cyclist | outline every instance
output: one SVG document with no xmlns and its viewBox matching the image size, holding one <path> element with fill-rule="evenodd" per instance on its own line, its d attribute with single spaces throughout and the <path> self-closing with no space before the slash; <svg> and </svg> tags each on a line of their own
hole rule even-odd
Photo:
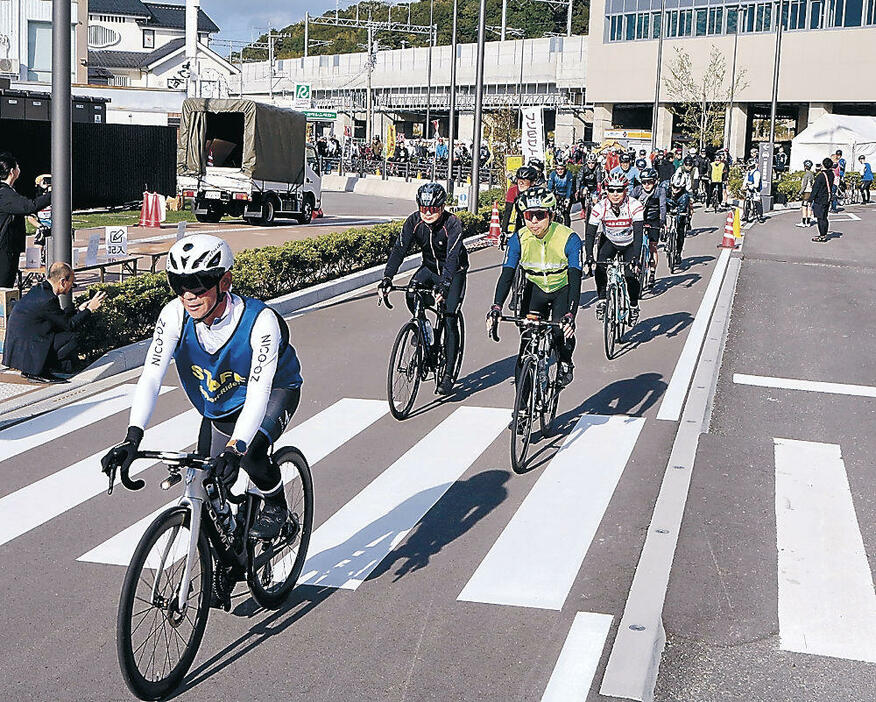
<svg viewBox="0 0 876 702">
<path fill-rule="evenodd" d="M 446 373 L 440 381 L 438 390 L 440 394 L 451 394 L 453 387 L 452 369 L 454 368 L 459 345 L 459 334 L 456 320 L 464 297 L 469 264 L 467 251 L 463 242 L 462 225 L 458 218 L 445 210 L 447 194 L 441 183 L 425 183 L 419 188 L 416 198 L 418 209 L 406 219 L 400 235 L 392 249 L 384 271 L 384 276 L 378 286 L 379 293 L 385 291 L 389 287 L 403 260 L 414 244 L 422 250 L 422 264 L 411 279 L 411 283 L 435 288 L 435 304 L 444 303 L 446 309 L 444 334 L 446 354 Z M 413 313 L 416 298 L 410 293 L 406 299 L 407 306 Z"/>
<path fill-rule="evenodd" d="M 590 205 L 598 199 L 603 176 L 602 170 L 599 165 L 597 157 L 595 153 L 588 153 L 586 159 L 585 163 L 579 170 L 577 176 L 576 189 L 578 196 L 581 201 L 583 206 L 588 210 Z"/>
<path fill-rule="evenodd" d="M 708 195 L 710 204 L 715 196 L 719 206 L 723 205 L 724 198 L 723 191 L 725 169 L 727 169 L 727 165 L 723 158 L 723 154 L 717 154 L 714 161 L 710 165 L 710 186 Z"/>
<path fill-rule="evenodd" d="M 747 173 L 744 177 L 743 185 L 746 196 L 754 202 L 754 213 L 757 217 L 759 223 L 764 223 L 763 208 L 760 194 L 762 189 L 762 183 L 761 174 L 758 168 L 758 161 L 753 159 L 749 161 Z"/>
<path fill-rule="evenodd" d="M 696 173 L 693 158 L 690 156 L 685 156 L 682 160 L 680 165 L 674 174 L 682 174 L 686 182 L 686 190 L 692 195 L 696 176 Z"/>
<path fill-rule="evenodd" d="M 810 198 L 815 176 L 812 170 L 813 162 L 807 159 L 803 162 L 804 170 L 801 179 L 801 186 L 798 195 L 801 201 L 801 221 L 795 225 L 799 227 L 809 227 L 812 220 L 812 211 Z"/>
<path fill-rule="evenodd" d="M 544 185 L 546 181 L 544 176 L 545 168 L 544 163 L 541 159 L 535 158 L 531 158 L 527 164 L 529 167 L 534 168 L 537 173 L 537 177 L 533 181 L 533 185 Z"/>
<path fill-rule="evenodd" d="M 523 166 L 517 169 L 515 183 L 510 187 L 506 193 L 506 201 L 501 223 L 502 231 L 505 236 L 510 236 L 511 231 L 510 227 L 512 215 L 514 216 L 514 231 L 520 230 L 522 223 L 522 215 L 519 210 L 515 207 L 515 203 L 519 195 L 533 185 L 541 175 L 533 166 Z"/>
<path fill-rule="evenodd" d="M 647 168 L 642 172 L 640 184 L 633 189 L 632 197 L 640 202 L 644 209 L 644 226 L 643 233 L 649 248 L 649 268 L 648 287 L 654 286 L 655 276 L 658 260 L 658 245 L 662 229 L 665 223 L 666 215 L 666 192 L 657 186 L 658 175 L 655 168 Z"/>
<path fill-rule="evenodd" d="M 632 160 L 627 152 L 620 155 L 620 164 L 609 173 L 609 176 L 623 176 L 627 181 L 630 194 L 634 186 L 638 183 L 639 173 L 638 169 L 632 165 Z"/>
<path fill-rule="evenodd" d="M 676 266 L 682 260 L 682 251 L 689 222 L 692 208 L 692 200 L 686 190 L 686 181 L 683 175 L 677 173 L 670 182 L 670 191 L 666 200 L 666 209 L 669 216 L 676 218 L 676 257 L 675 262 Z"/>
<path fill-rule="evenodd" d="M 166 275 L 176 298 L 164 306 L 159 315 L 142 374 L 135 389 L 126 438 L 101 459 L 105 473 L 114 466 L 127 469 L 134 460 L 157 399 L 170 360 L 175 359 L 181 384 L 192 404 L 203 417 L 197 443 L 199 454 L 213 456 L 213 473 L 227 486 L 233 485 L 242 466 L 263 497 L 263 506 L 250 531 L 255 538 L 270 540 L 277 537 L 288 514 L 280 469 L 268 456 L 269 449 L 287 427 L 299 404 L 302 379 L 296 350 L 290 345 L 288 325 L 275 311 L 259 300 L 231 294 L 233 255 L 226 241 L 208 234 L 195 234 L 177 241 L 168 253 Z"/>
<path fill-rule="evenodd" d="M 557 161 L 554 169 L 550 174 L 547 183 L 547 189 L 555 194 L 557 201 L 557 214 L 563 224 L 567 227 L 571 225 L 570 211 L 572 199 L 574 192 L 575 179 L 573 174 L 567 171 L 566 163 L 562 161 Z"/>
<path fill-rule="evenodd" d="M 496 287 L 493 304 L 487 315 L 487 329 L 489 333 L 500 317 L 503 305 L 508 296 L 518 265 L 523 269 L 525 277 L 520 316 L 530 313 L 540 313 L 542 317 L 561 322 L 563 328 L 554 330 L 553 336 L 559 362 L 558 379 L 563 387 L 573 380 L 573 362 L 575 317 L 579 303 L 582 273 L 580 237 L 572 229 L 552 220 L 556 197 L 544 187 L 534 187 L 520 195 L 519 204 L 524 214 L 526 226 L 509 239 L 505 260 Z M 529 339 L 529 332 L 522 333 L 515 378 L 520 369 L 520 357 Z"/>
<path fill-rule="evenodd" d="M 697 173 L 697 180 L 695 197 L 698 199 L 702 196 L 704 202 L 710 195 L 709 186 L 709 180 L 710 162 L 705 152 L 700 154 L 697 149 L 693 147 L 692 152 L 692 156 Z"/>
<path fill-rule="evenodd" d="M 593 249 L 598 230 L 602 230 L 597 253 L 595 275 L 598 298 L 595 314 L 600 321 L 605 313 L 607 278 L 607 263 L 618 252 L 627 266 L 626 277 L 631 306 L 631 323 L 636 324 L 639 314 L 639 286 L 635 271 L 630 269 L 635 267 L 640 259 L 643 237 L 644 209 L 639 201 L 628 196 L 629 184 L 623 174 L 611 174 L 606 183 L 607 198 L 594 205 L 586 227 L 585 244 L 588 265 L 593 259 Z"/>
</svg>

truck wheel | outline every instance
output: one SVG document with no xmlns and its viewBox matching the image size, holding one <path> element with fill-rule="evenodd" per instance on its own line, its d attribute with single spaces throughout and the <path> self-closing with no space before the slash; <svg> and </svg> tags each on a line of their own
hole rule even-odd
<svg viewBox="0 0 876 702">
<path fill-rule="evenodd" d="M 195 214 L 196 220 L 202 223 L 218 223 L 221 219 L 223 215 L 222 209 L 210 206 L 208 206 L 208 211 L 204 214 Z"/>
<path fill-rule="evenodd" d="M 275 203 L 273 199 L 269 197 L 264 200 L 262 208 L 263 215 L 258 220 L 259 225 L 264 226 L 269 226 L 273 224 L 275 219 Z"/>
<path fill-rule="evenodd" d="M 301 214 L 296 217 L 297 221 L 301 224 L 308 224 L 312 221 L 314 205 L 312 197 L 309 194 L 304 197 Z"/>
</svg>

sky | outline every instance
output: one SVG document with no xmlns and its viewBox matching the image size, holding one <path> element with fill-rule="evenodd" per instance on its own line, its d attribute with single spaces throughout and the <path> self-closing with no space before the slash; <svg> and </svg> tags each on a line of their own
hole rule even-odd
<svg viewBox="0 0 876 702">
<path fill-rule="evenodd" d="M 303 19 L 306 11 L 317 15 L 335 7 L 335 0 L 257 0 L 201 0 L 201 7 L 221 29 L 218 38 L 249 41 L 265 31 L 269 25 L 278 29 Z M 350 0 L 340 0 L 340 8 L 353 4 Z M 185 0 L 170 0 L 182 4 Z"/>
</svg>

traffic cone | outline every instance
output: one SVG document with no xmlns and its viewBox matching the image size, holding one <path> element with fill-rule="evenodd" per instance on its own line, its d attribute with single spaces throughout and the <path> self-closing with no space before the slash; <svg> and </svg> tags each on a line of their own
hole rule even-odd
<svg viewBox="0 0 876 702">
<path fill-rule="evenodd" d="M 734 232 L 734 211 L 728 212 L 725 224 L 722 241 L 718 248 L 728 248 L 733 249 L 736 245 L 736 240 Z"/>
<path fill-rule="evenodd" d="M 320 218 L 324 216 L 323 210 L 319 208 L 313 210 L 313 218 Z"/>
<path fill-rule="evenodd" d="M 490 245 L 497 245 L 500 239 L 501 231 L 498 209 L 497 201 L 494 201 L 487 240 Z"/>
<path fill-rule="evenodd" d="M 158 196 L 154 193 L 144 192 L 143 204 L 141 208 L 141 214 L 138 226 L 143 227 L 156 228 L 160 227 L 159 216 L 160 218 Z"/>
<path fill-rule="evenodd" d="M 737 243 L 737 244 L 741 242 L 743 235 L 741 228 L 741 211 L 738 207 L 733 209 L 734 216 L 733 223 L 733 227 L 734 237 Z"/>
</svg>

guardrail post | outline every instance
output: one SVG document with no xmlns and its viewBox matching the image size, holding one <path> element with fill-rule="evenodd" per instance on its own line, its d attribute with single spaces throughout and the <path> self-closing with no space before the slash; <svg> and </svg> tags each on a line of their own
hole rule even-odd
<svg viewBox="0 0 876 702">
<path fill-rule="evenodd" d="M 382 179 L 385 180 L 387 179 L 387 173 L 388 159 L 386 154 L 384 152 L 383 163 Z"/>
</svg>

